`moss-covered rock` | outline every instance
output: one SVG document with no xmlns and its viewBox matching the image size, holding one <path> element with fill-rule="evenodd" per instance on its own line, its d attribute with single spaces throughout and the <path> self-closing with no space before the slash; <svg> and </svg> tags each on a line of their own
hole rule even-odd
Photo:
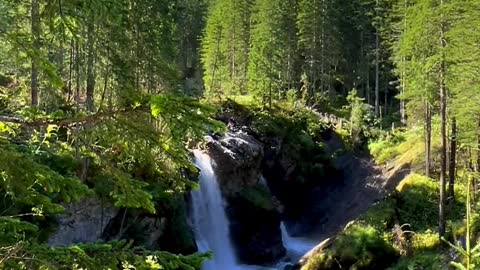
<svg viewBox="0 0 480 270">
<path fill-rule="evenodd" d="M 395 250 L 382 236 L 377 230 L 370 226 L 353 225 L 338 237 L 332 246 L 324 252 L 310 259 L 308 263 L 301 270 L 334 270 L 338 269 L 367 270 L 385 270 L 397 260 L 397 255 Z"/>
</svg>

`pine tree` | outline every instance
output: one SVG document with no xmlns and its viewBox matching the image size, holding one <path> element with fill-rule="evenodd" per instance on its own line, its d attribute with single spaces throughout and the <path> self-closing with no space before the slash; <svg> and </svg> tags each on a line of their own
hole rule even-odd
<svg viewBox="0 0 480 270">
<path fill-rule="evenodd" d="M 329 0 L 300 0 L 299 5 L 298 16 L 297 21 L 299 50 L 303 61 L 302 68 L 306 75 L 310 86 L 308 90 L 308 95 L 311 99 L 316 92 L 331 92 L 333 88 L 335 69 L 338 65 L 341 57 L 339 50 L 341 46 L 338 37 L 338 18 L 336 2 Z"/>
<path fill-rule="evenodd" d="M 216 94 L 238 94 L 245 90 L 246 78 L 248 62 L 250 34 L 250 21 L 252 1 L 226 0 L 213 0 L 210 4 L 202 46 L 202 62 L 204 67 L 205 79 L 205 86 L 207 95 L 212 96 Z M 231 14 L 226 17 L 225 14 Z"/>
<path fill-rule="evenodd" d="M 39 101 L 38 100 L 39 91 L 38 87 L 39 81 L 39 63 L 40 45 L 41 47 L 40 40 L 41 28 L 40 9 L 40 5 L 39 0 L 31 0 L 31 18 L 30 16 L 31 23 L 31 32 L 33 44 L 32 49 L 33 47 L 32 57 L 31 55 L 32 60 L 31 65 L 31 106 L 38 106 Z"/>
<path fill-rule="evenodd" d="M 253 25 L 251 33 L 251 41 L 252 47 L 249 59 L 248 75 L 249 83 L 249 90 L 262 100 L 263 104 L 272 104 L 272 99 L 278 99 L 282 97 L 285 90 L 293 84 L 294 78 L 295 46 L 295 39 L 294 18 L 291 14 L 294 6 L 294 1 L 274 1 L 258 0 L 254 8 L 254 13 L 252 17 Z"/>
</svg>

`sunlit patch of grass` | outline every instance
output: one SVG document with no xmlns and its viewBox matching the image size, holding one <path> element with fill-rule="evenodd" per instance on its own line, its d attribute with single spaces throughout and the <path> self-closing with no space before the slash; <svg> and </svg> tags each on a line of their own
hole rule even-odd
<svg viewBox="0 0 480 270">
<path fill-rule="evenodd" d="M 425 231 L 425 232 L 413 234 L 411 241 L 411 247 L 415 250 L 433 250 L 439 247 L 441 243 L 437 232 L 433 230 L 429 229 Z"/>
<path fill-rule="evenodd" d="M 253 95 L 231 95 L 233 96 L 229 96 L 228 98 L 241 105 L 249 107 L 249 106 L 253 106 L 256 107 L 260 105 L 260 100 Z"/>
<path fill-rule="evenodd" d="M 369 149 L 377 164 L 391 163 L 391 167 L 394 167 L 400 164 L 409 164 L 419 162 L 424 155 L 424 148 L 425 148 L 422 131 L 419 127 L 406 132 L 398 131 L 389 134 L 369 144 Z"/>
<path fill-rule="evenodd" d="M 399 168 L 407 164 L 411 165 L 414 168 L 423 169 L 425 157 L 425 137 L 423 125 L 410 128 L 406 131 L 397 130 L 394 132 L 390 132 L 385 134 L 378 139 L 369 143 L 369 149 L 377 164 L 387 164 L 391 168 Z M 432 126 L 431 151 L 434 162 L 440 147 L 440 138 L 437 131 L 438 128 L 437 119 L 434 119 Z"/>
</svg>

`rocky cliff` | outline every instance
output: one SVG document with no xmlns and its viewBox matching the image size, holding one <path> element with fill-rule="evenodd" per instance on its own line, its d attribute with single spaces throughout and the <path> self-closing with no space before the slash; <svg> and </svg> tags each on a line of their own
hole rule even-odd
<svg viewBox="0 0 480 270">
<path fill-rule="evenodd" d="M 280 223 L 283 219 L 290 233 L 295 236 L 301 236 L 312 232 L 325 217 L 321 203 L 329 186 L 341 184 L 342 174 L 335 168 L 330 156 L 333 151 L 328 152 L 324 143 L 332 131 L 327 127 L 321 127 L 309 134 L 302 119 L 287 118 L 279 118 L 275 115 L 259 115 L 236 104 L 226 102 L 218 118 L 228 126 L 228 131 L 225 135 L 212 134 L 204 147 L 213 160 L 213 165 L 223 194 L 227 203 L 226 211 L 229 218 L 231 237 L 237 249 L 237 257 L 243 262 L 251 264 L 269 264 L 284 256 L 286 251 L 283 246 L 280 228 Z M 264 129 L 273 126 L 276 130 Z M 344 146 L 340 144 L 335 150 Z"/>
</svg>

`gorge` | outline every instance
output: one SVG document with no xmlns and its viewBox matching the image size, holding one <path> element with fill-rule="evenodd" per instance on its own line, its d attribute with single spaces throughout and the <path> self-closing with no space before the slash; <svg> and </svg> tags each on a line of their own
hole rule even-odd
<svg viewBox="0 0 480 270">
<path fill-rule="evenodd" d="M 228 130 L 224 135 L 213 134 L 206 139 L 200 150 L 193 150 L 194 161 L 199 171 L 199 189 L 191 192 L 191 205 L 196 242 L 200 252 L 213 251 L 213 259 L 204 263 L 203 270 L 233 269 L 296 269 L 301 258 L 319 244 L 330 238 L 334 238 L 348 223 L 356 218 L 375 202 L 382 199 L 387 193 L 386 185 L 393 177 L 387 177 L 381 167 L 374 166 L 365 157 L 356 157 L 350 152 L 344 150 L 345 146 L 339 136 L 330 128 L 321 129 L 316 140 L 323 144 L 311 158 L 302 164 L 302 158 L 295 159 L 296 154 L 302 155 L 302 144 L 289 138 L 288 134 L 278 135 L 259 130 L 251 117 L 239 114 L 239 109 L 227 109 L 219 117 L 228 126 Z M 297 146 L 296 153 L 289 152 L 292 143 Z M 284 126 L 285 130 L 296 132 L 292 127 Z"/>
</svg>

